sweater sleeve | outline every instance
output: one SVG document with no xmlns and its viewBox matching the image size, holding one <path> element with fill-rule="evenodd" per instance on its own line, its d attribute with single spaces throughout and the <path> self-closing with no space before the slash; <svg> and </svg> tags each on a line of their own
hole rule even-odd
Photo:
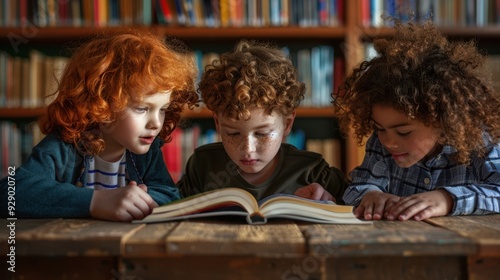
<svg viewBox="0 0 500 280">
<path fill-rule="evenodd" d="M 90 204 L 94 190 L 76 187 L 72 182 L 73 171 L 78 169 L 76 161 L 76 154 L 69 144 L 64 143 L 52 135 L 48 135 L 35 147 L 27 161 L 20 166 L 12 170 L 10 178 L 5 176 L 0 182 L 1 198 L 4 205 L 0 211 L 2 217 L 35 218 L 53 218 L 90 217 Z M 8 204 L 14 206 L 15 210 L 8 212 L 7 204 L 8 200 L 12 202 Z"/>
<path fill-rule="evenodd" d="M 389 173 L 388 168 L 383 159 L 382 145 L 373 134 L 368 140 L 366 144 L 366 149 L 365 156 L 361 165 L 352 170 L 350 174 L 351 182 L 344 194 L 343 199 L 346 204 L 357 206 L 361 201 L 363 197 L 367 192 L 372 191 L 388 192 L 389 178 Z"/>
<path fill-rule="evenodd" d="M 133 161 L 131 166 L 127 166 L 128 169 L 132 168 L 137 169 L 141 177 L 142 178 L 131 178 L 138 182 L 142 181 L 148 188 L 148 193 L 155 201 L 159 206 L 179 199 L 180 197 L 179 192 L 167 168 L 163 158 L 162 147 L 163 143 L 160 139 L 156 139 L 147 154 L 137 156 L 137 162 Z"/>
<path fill-rule="evenodd" d="M 455 204 L 450 215 L 467 215 L 472 214 L 477 215 L 495 213 L 500 213 L 500 144 L 496 144 L 483 158 L 473 158 L 471 167 L 475 170 L 479 183 L 460 186 L 448 186 L 444 187 L 454 198 Z"/>
</svg>

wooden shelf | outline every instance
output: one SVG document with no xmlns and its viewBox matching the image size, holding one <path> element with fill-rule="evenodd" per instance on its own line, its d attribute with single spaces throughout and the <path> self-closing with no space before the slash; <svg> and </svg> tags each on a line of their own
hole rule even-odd
<svg viewBox="0 0 500 280">
<path fill-rule="evenodd" d="M 0 108 L 0 120 L 5 119 L 18 119 L 22 118 L 27 119 L 34 119 L 40 117 L 45 112 L 45 108 Z"/>
<path fill-rule="evenodd" d="M 7 41 L 14 36 L 21 36 L 33 42 L 48 42 L 52 43 L 61 42 L 66 42 L 74 40 L 80 40 L 101 34 L 110 34 L 122 32 L 123 30 L 132 29 L 147 30 L 156 34 L 166 36 L 171 36 L 182 39 L 203 40 L 217 38 L 217 42 L 221 39 L 238 39 L 242 38 L 265 39 L 322 39 L 342 40 L 346 34 L 346 27 L 312 27 L 308 28 L 293 26 L 295 27 L 233 27 L 221 28 L 199 27 L 165 26 L 155 25 L 157 26 L 127 26 L 105 27 L 54 27 L 42 28 L 38 27 L 24 28 L 20 27 L 10 28 L 0 28 L 0 41 Z"/>
<path fill-rule="evenodd" d="M 45 112 L 45 108 L 0 108 L 0 119 L 35 119 L 41 116 Z M 302 117 L 306 118 L 311 117 L 334 117 L 333 110 L 331 107 L 305 107 L 297 109 L 297 117 Z M 205 108 L 195 108 L 192 110 L 186 110 L 181 114 L 185 118 L 211 118 L 212 116 L 211 111 Z"/>
<path fill-rule="evenodd" d="M 447 36 L 452 37 L 458 37 L 481 38 L 489 38 L 496 39 L 500 38 L 500 25 L 498 26 L 472 27 L 438 27 L 438 30 Z M 362 36 L 366 38 L 373 38 L 379 36 L 384 36 L 389 37 L 394 34 L 394 30 L 389 27 L 376 28 L 370 27 L 361 27 L 359 29 Z"/>
<path fill-rule="evenodd" d="M 305 118 L 312 118 L 317 117 L 322 118 L 329 117 L 334 118 L 333 109 L 332 107 L 304 107 L 296 109 L 296 117 Z M 182 114 L 184 118 L 212 118 L 212 112 L 205 108 L 196 108 L 193 110 L 185 110 Z"/>
</svg>

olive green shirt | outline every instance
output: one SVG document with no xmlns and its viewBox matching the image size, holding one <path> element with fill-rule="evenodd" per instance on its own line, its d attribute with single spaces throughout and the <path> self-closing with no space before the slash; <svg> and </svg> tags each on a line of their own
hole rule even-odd
<svg viewBox="0 0 500 280">
<path fill-rule="evenodd" d="M 348 183 L 346 177 L 339 169 L 329 166 L 320 154 L 308 151 L 299 150 L 290 144 L 282 144 L 279 153 L 279 162 L 274 172 L 270 178 L 261 184 L 255 185 L 248 183 L 239 173 L 237 166 L 230 158 L 224 149 L 221 142 L 209 144 L 197 148 L 187 162 L 185 173 L 177 184 L 183 197 L 219 188 L 234 187 L 243 189 L 251 193 L 259 200 L 272 194 L 281 193 L 294 194 L 297 189 L 312 183 L 318 183 L 336 198 L 337 203 L 343 204 L 341 199 Z"/>
</svg>

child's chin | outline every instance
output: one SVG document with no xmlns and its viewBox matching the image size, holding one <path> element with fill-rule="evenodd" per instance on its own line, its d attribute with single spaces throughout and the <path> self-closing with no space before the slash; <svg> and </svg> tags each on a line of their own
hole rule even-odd
<svg viewBox="0 0 500 280">
<path fill-rule="evenodd" d="M 150 147 L 149 146 L 146 148 L 141 148 L 133 149 L 129 149 L 129 151 L 135 154 L 140 155 L 146 154 L 149 150 Z"/>
<path fill-rule="evenodd" d="M 239 166 L 240 170 L 246 173 L 251 174 L 257 173 L 263 169 L 256 166 L 257 165 L 250 166 L 246 165 L 242 165 L 240 164 Z"/>
<path fill-rule="evenodd" d="M 398 162 L 397 160 L 396 163 L 399 167 L 404 168 L 408 168 L 414 165 L 415 163 L 410 162 L 406 161 Z"/>
</svg>

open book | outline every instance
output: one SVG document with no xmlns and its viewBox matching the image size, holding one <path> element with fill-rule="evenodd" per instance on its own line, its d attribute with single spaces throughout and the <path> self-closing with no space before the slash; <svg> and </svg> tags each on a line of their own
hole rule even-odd
<svg viewBox="0 0 500 280">
<path fill-rule="evenodd" d="M 235 188 L 224 188 L 198 194 L 188 197 L 154 208 L 151 214 L 141 220 L 135 220 L 134 223 L 150 223 L 195 218 L 215 216 L 232 215 L 244 216 L 249 224 L 265 224 L 269 218 L 286 218 L 317 223 L 344 224 L 371 224 L 371 222 L 357 219 L 354 215 L 352 206 L 338 205 L 332 202 L 311 200 L 288 194 L 276 194 L 269 196 L 258 202 L 253 195 L 243 189 Z"/>
</svg>

